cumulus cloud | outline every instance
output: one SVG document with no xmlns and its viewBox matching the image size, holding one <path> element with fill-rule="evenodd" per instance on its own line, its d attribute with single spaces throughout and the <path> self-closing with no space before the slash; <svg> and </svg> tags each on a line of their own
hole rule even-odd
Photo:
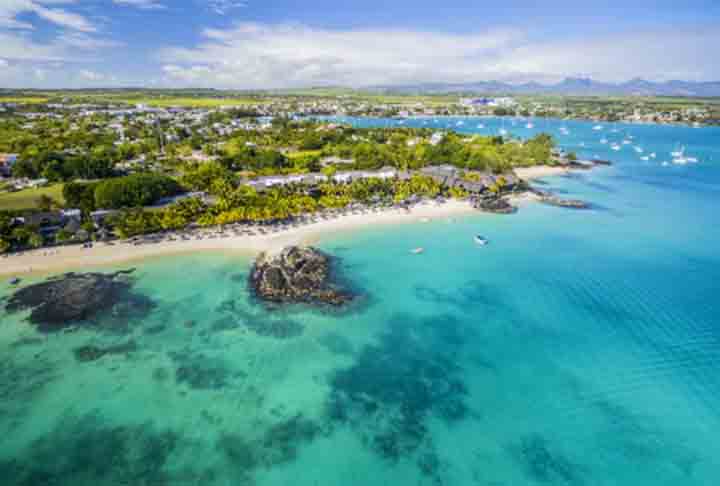
<svg viewBox="0 0 720 486">
<path fill-rule="evenodd" d="M 204 31 L 204 40 L 195 47 L 164 48 L 159 54 L 167 84 L 237 88 L 278 88 L 317 85 L 346 85 L 350 86 L 391 85 L 424 82 L 469 82 L 483 80 L 522 81 L 529 80 L 554 81 L 566 76 L 589 75 L 603 81 L 619 81 L 639 76 L 654 80 L 677 78 L 696 80 L 720 78 L 720 67 L 714 59 L 714 54 L 703 47 L 720 41 L 720 34 L 710 31 L 692 33 L 674 30 L 627 34 L 604 37 L 567 39 L 563 42 L 536 41 L 528 32 L 515 29 L 502 29 L 470 34 L 461 34 L 399 30 L 341 30 L 319 29 L 301 25 L 270 25 L 251 23 L 241 23 L 228 30 L 210 29 Z"/>
<path fill-rule="evenodd" d="M 0 4 L 0 27 L 15 29 L 32 29 L 33 25 L 29 22 L 18 20 L 18 16 L 24 13 L 32 13 L 45 20 L 62 27 L 73 29 L 84 32 L 95 32 L 97 29 L 87 18 L 79 14 L 57 7 L 59 5 L 67 5 L 74 4 L 75 0 L 3 0 Z"/>
</svg>

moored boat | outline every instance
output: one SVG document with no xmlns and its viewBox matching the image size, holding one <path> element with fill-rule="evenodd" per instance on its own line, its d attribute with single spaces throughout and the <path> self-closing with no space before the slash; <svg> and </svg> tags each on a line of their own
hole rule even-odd
<svg viewBox="0 0 720 486">
<path fill-rule="evenodd" d="M 475 243 L 481 246 L 486 246 L 489 242 L 490 241 L 486 238 L 482 236 L 478 235 L 477 234 L 474 238 Z"/>
</svg>

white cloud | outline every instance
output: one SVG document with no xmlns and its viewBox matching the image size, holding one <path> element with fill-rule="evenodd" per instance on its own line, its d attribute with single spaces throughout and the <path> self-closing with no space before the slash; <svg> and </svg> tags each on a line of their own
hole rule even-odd
<svg viewBox="0 0 720 486">
<path fill-rule="evenodd" d="M 73 29 L 84 32 L 95 32 L 97 29 L 88 19 L 81 15 L 55 6 L 60 5 L 68 5 L 75 4 L 76 0 L 3 0 L 0 4 L 0 27 L 15 29 L 32 29 L 33 25 L 29 22 L 18 20 L 17 17 L 24 13 L 32 13 L 47 21 L 62 27 Z"/>
<path fill-rule="evenodd" d="M 247 5 L 245 1 L 235 0 L 208 0 L 208 6 L 211 10 L 219 15 L 225 15 L 229 11 L 236 8 L 246 7 Z"/>
<path fill-rule="evenodd" d="M 118 5 L 138 8 L 144 10 L 158 10 L 168 8 L 163 4 L 156 0 L 113 0 L 113 4 L 114 3 Z"/>
<path fill-rule="evenodd" d="M 101 81 L 105 79 L 105 75 L 91 70 L 84 70 L 79 70 L 79 76 L 83 79 L 89 81 Z"/>
<path fill-rule="evenodd" d="M 528 33 L 520 30 L 504 29 L 471 34 L 460 34 L 398 30 L 340 30 L 318 29 L 300 25 L 273 25 L 241 23 L 228 30 L 209 29 L 204 32 L 205 41 L 196 46 L 163 49 L 159 55 L 167 84 L 236 88 L 275 88 L 317 85 L 338 85 L 359 86 L 429 82 L 468 82 L 484 80 L 521 81 L 529 80 L 554 81 L 566 76 L 589 75 L 599 80 L 618 81 L 639 76 L 653 80 L 674 78 L 701 80 L 720 78 L 720 67 L 711 51 L 702 47 L 720 42 L 720 33 L 679 31 L 675 30 L 621 34 L 605 37 L 566 39 L 562 42 L 537 41 Z"/>
</svg>

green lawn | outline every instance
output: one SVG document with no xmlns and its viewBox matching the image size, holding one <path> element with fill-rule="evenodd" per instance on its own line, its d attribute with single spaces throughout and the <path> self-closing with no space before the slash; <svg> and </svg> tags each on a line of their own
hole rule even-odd
<svg viewBox="0 0 720 486">
<path fill-rule="evenodd" d="M 44 97 L 35 97 L 13 96 L 0 96 L 0 103 L 7 103 L 30 104 L 42 104 L 48 102 L 48 98 Z"/>
<path fill-rule="evenodd" d="M 61 203 L 64 203 L 62 192 L 63 184 L 57 184 L 51 186 L 34 189 L 27 189 L 16 192 L 9 192 L 0 193 L 0 210 L 12 210 L 37 209 L 37 199 L 42 195 L 46 195 Z"/>
<path fill-rule="evenodd" d="M 307 156 L 319 156 L 322 154 L 322 150 L 302 150 L 304 151 L 299 151 L 291 152 L 287 154 L 287 157 L 291 159 L 304 157 Z"/>
</svg>

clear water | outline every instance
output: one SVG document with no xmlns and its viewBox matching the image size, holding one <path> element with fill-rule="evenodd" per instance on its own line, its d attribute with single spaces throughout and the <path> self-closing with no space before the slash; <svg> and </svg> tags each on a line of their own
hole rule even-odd
<svg viewBox="0 0 720 486">
<path fill-rule="evenodd" d="M 150 260 L 137 267 L 135 289 L 155 301 L 155 309 L 122 332 L 83 330 L 68 334 L 41 335 L 25 321 L 26 314 L 0 314 L 0 472 L 1 484 L 336 485 L 714 485 L 720 477 L 720 286 L 720 227 L 716 213 L 720 196 L 720 129 L 617 125 L 621 133 L 597 132 L 590 123 L 535 120 L 535 130 L 504 122 L 505 128 L 522 136 L 550 129 L 565 148 L 617 161 L 614 167 L 546 181 L 550 188 L 594 203 L 593 211 L 574 211 L 531 204 L 509 217 L 479 215 L 415 225 L 364 229 L 327 238 L 321 247 L 340 258 L 343 278 L 365 297 L 346 312 L 299 308 L 270 311 L 251 300 L 246 283 L 250 261 L 231 255 L 207 254 Z M 430 119 L 405 122 L 491 133 L 502 124 L 496 119 Z M 123 344 L 133 340 L 135 352 L 106 356 L 94 362 L 77 362 L 72 351 L 79 346 Z M 627 144 L 619 153 L 600 143 L 602 137 L 622 139 L 627 133 L 656 160 L 645 161 Z M 685 166 L 661 165 L 679 143 L 701 162 Z M 491 245 L 478 249 L 471 239 L 476 233 L 489 237 Z M 427 248 L 421 257 L 408 252 L 418 245 Z M 356 123 L 390 124 L 399 121 L 363 120 Z M 268 328 L 285 334 L 282 339 L 267 334 Z"/>
</svg>

